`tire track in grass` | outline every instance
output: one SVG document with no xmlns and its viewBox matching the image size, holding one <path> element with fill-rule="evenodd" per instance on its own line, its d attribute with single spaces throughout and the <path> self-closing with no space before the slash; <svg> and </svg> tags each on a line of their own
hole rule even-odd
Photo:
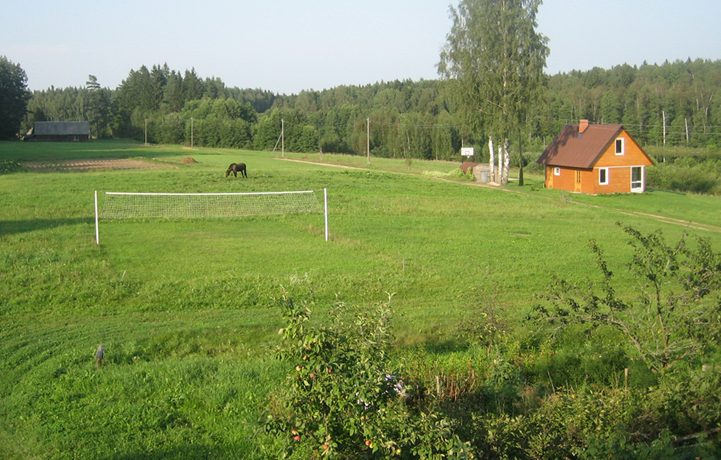
<svg viewBox="0 0 721 460">
<path fill-rule="evenodd" d="M 597 209 L 610 210 L 627 216 L 647 218 L 668 224 L 675 225 L 687 228 L 721 234 L 721 227 L 688 220 L 679 219 L 661 215 L 636 211 L 622 210 L 622 209 L 594 204 L 580 202 L 572 200 L 570 202 L 577 205 L 584 206 Z"/>
<path fill-rule="evenodd" d="M 679 219 L 661 215 L 636 211 L 625 210 L 612 207 L 580 202 L 572 199 L 568 201 L 572 204 L 616 212 L 623 215 L 645 218 L 655 220 L 662 223 L 698 230 L 721 234 L 721 226 L 706 224 L 689 220 Z M 474 182 L 460 182 L 447 179 L 440 177 L 429 177 L 418 174 L 395 171 L 378 170 L 376 171 L 387 173 L 408 176 L 422 177 L 453 184 L 488 189 L 511 193 L 523 194 L 524 192 L 509 190 L 509 189 L 486 184 L 482 184 Z M 278 160 L 344 169 L 359 170 L 370 170 L 367 168 L 343 165 L 339 165 L 314 161 L 284 158 Z M 550 200 L 552 197 L 542 197 Z"/>
</svg>

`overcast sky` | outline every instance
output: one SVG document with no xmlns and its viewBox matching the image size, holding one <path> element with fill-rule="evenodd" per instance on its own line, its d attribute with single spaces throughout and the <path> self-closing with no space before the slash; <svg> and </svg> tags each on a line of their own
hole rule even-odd
<svg viewBox="0 0 721 460">
<path fill-rule="evenodd" d="M 194 67 L 200 77 L 220 77 L 229 86 L 260 88 L 280 93 L 295 93 L 305 89 L 322 89 L 344 84 L 363 84 L 399 79 L 437 79 L 436 64 L 451 25 L 447 8 L 458 0 L 193 0 L 37 0 L 26 6 L 7 0 L 0 0 L 4 18 L 0 30 L 0 52 L 27 72 L 29 89 L 84 85 L 90 73 L 105 87 L 116 88 L 132 69 L 166 63 L 172 69 L 183 71 Z M 548 74 L 624 64 L 658 63 L 688 58 L 721 59 L 721 0 L 545 0 L 539 11 L 539 31 L 548 37 L 551 53 L 546 65 Z"/>
</svg>

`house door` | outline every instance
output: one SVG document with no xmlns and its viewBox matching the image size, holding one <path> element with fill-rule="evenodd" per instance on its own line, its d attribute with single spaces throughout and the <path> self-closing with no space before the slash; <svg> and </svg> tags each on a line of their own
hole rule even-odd
<svg viewBox="0 0 721 460">
<path fill-rule="evenodd" d="M 581 171 L 576 170 L 575 173 L 574 191 L 577 192 L 581 192 Z"/>
<path fill-rule="evenodd" d="M 639 193 L 644 191 L 644 186 L 643 167 L 638 166 L 631 168 L 631 192 Z"/>
</svg>

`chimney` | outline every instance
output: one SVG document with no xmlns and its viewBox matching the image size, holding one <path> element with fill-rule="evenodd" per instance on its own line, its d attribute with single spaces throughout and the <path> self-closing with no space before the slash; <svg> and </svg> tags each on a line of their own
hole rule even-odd
<svg viewBox="0 0 721 460">
<path fill-rule="evenodd" d="M 579 123 L 578 131 L 580 135 L 581 134 L 584 133 L 586 129 L 587 129 L 589 125 L 589 121 L 586 119 L 581 119 Z"/>
</svg>

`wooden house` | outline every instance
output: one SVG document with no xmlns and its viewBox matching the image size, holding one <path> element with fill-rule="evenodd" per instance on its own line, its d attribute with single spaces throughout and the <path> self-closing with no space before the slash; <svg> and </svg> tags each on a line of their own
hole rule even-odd
<svg viewBox="0 0 721 460">
<path fill-rule="evenodd" d="M 69 141 L 82 141 L 89 140 L 90 136 L 90 127 L 88 121 L 37 121 L 25 136 L 25 140 Z"/>
<path fill-rule="evenodd" d="M 545 187 L 550 188 L 590 194 L 624 193 L 645 191 L 646 167 L 653 165 L 653 161 L 640 146 L 620 124 L 589 124 L 588 120 L 581 120 L 578 125 L 567 125 L 546 149 L 537 162 L 545 166 Z"/>
</svg>

